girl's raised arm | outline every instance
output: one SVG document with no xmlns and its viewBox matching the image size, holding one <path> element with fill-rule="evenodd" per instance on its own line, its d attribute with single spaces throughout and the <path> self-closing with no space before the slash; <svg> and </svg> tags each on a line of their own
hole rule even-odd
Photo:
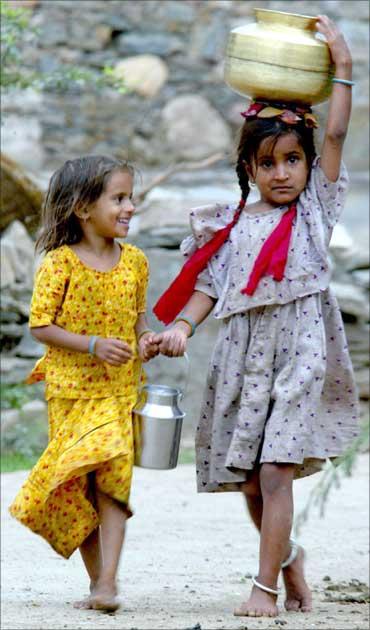
<svg viewBox="0 0 370 630">
<path fill-rule="evenodd" d="M 335 76 L 333 80 L 333 87 L 329 105 L 328 119 L 320 158 L 321 167 L 327 177 L 331 181 L 336 181 L 339 175 L 342 154 L 342 150 L 348 127 L 351 110 L 352 70 L 352 60 L 350 51 L 342 34 L 336 25 L 326 15 L 319 15 L 316 24 L 317 30 L 325 36 L 335 68 Z"/>
</svg>

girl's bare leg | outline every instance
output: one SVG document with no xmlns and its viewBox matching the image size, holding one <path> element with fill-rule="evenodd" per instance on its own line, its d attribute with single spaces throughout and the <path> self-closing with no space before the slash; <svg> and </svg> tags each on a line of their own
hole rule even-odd
<svg viewBox="0 0 370 630">
<path fill-rule="evenodd" d="M 308 612 L 312 609 L 312 596 L 304 577 L 304 551 L 300 546 L 296 559 L 287 567 L 283 569 L 283 575 L 286 592 L 285 608 L 288 610 Z M 263 501 L 259 476 L 259 468 L 255 468 L 251 474 L 247 483 L 243 484 L 242 489 L 245 496 L 250 515 L 257 529 L 261 530 L 263 507 Z M 289 557 L 290 549 L 288 545 L 284 558 Z"/>
<path fill-rule="evenodd" d="M 79 548 L 85 567 L 90 578 L 90 596 L 83 600 L 75 602 L 74 607 L 76 608 L 87 609 L 91 608 L 91 604 L 90 597 L 93 592 L 101 571 L 102 563 L 100 544 L 99 528 L 97 528 L 88 536 Z"/>
<path fill-rule="evenodd" d="M 278 577 L 282 560 L 286 554 L 292 522 L 293 512 L 292 485 L 294 470 L 293 465 L 277 464 L 262 464 L 260 471 L 260 485 L 262 494 L 263 506 L 261 525 L 261 530 L 259 570 L 256 580 L 268 588 L 276 590 Z M 276 595 L 264 591 L 256 586 L 253 586 L 251 594 L 247 602 L 243 604 L 240 609 L 236 611 L 236 615 L 257 616 L 275 616 L 279 613 L 276 604 Z"/>
<path fill-rule="evenodd" d="M 117 595 L 117 586 L 116 579 L 119 562 L 124 539 L 125 529 L 126 515 L 120 504 L 96 488 L 96 498 L 98 510 L 100 518 L 100 535 L 102 558 L 102 564 L 101 569 L 90 599 L 91 607 L 98 610 L 115 611 L 119 606 Z"/>
</svg>

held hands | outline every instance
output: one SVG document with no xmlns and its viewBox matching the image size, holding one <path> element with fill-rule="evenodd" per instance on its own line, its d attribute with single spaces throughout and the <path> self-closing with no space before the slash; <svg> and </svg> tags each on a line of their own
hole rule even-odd
<svg viewBox="0 0 370 630">
<path fill-rule="evenodd" d="M 158 336 L 153 332 L 149 332 L 144 334 L 139 338 L 138 345 L 138 350 L 140 359 L 144 362 L 148 361 L 159 354 L 159 348 L 158 344 L 153 339 Z"/>
<path fill-rule="evenodd" d="M 113 366 L 119 366 L 128 362 L 133 356 L 133 352 L 130 346 L 125 342 L 118 339 L 110 338 L 98 338 L 95 344 L 94 354 L 100 359 Z"/>
<path fill-rule="evenodd" d="M 180 322 L 168 330 L 158 334 L 154 338 L 154 343 L 158 344 L 159 351 L 164 355 L 170 357 L 176 357 L 183 356 L 186 350 L 187 340 L 189 331 L 189 327 L 184 322 Z"/>
<path fill-rule="evenodd" d="M 332 60 L 336 66 L 352 64 L 351 54 L 343 35 L 340 31 L 336 24 L 325 15 L 318 15 L 317 18 L 316 27 L 319 32 L 320 33 L 325 36 L 326 41 L 330 50 Z"/>
</svg>

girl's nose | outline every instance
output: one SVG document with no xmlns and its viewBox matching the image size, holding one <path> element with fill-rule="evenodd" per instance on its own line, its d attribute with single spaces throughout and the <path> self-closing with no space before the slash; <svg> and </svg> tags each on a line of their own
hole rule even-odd
<svg viewBox="0 0 370 630">
<path fill-rule="evenodd" d="M 125 210 L 128 212 L 132 214 L 134 213 L 136 209 L 134 204 L 132 200 L 128 199 L 125 204 Z"/>
<path fill-rule="evenodd" d="M 276 179 L 278 179 L 283 180 L 287 178 L 287 172 L 284 165 L 282 164 L 276 166 L 275 175 Z"/>
</svg>

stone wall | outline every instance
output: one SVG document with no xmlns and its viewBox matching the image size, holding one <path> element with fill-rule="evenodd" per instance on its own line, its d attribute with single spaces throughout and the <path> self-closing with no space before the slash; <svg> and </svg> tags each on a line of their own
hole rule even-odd
<svg viewBox="0 0 370 630">
<path fill-rule="evenodd" d="M 33 11 L 32 24 L 39 29 L 36 46 L 24 44 L 25 58 L 31 67 L 50 72 L 69 64 L 86 67 L 94 71 L 108 64 L 121 66 L 133 91 L 122 95 L 109 90 L 87 91 L 75 90 L 68 94 L 13 95 L 3 101 L 5 117 L 3 130 L 4 144 L 9 152 L 35 171 L 55 169 L 64 159 L 83 153 L 104 152 L 127 156 L 143 167 L 158 167 L 180 159 L 198 159 L 220 149 L 229 161 L 233 150 L 233 139 L 241 120 L 239 113 L 245 106 L 245 100 L 230 90 L 223 81 L 223 59 L 228 34 L 231 29 L 253 19 L 253 6 L 312 15 L 323 13 L 336 20 L 348 39 L 353 54 L 355 87 L 353 113 L 345 157 L 351 171 L 368 171 L 368 97 L 369 75 L 368 34 L 369 6 L 366 1 L 275 1 L 169 0 L 119 1 L 89 0 L 81 2 L 74 0 L 32 0 Z M 328 107 L 324 104 L 317 108 L 323 122 Z"/>
<path fill-rule="evenodd" d="M 3 97 L 3 150 L 19 161 L 44 190 L 50 173 L 66 159 L 86 153 L 102 152 L 127 157 L 138 164 L 141 176 L 137 178 L 137 189 L 145 186 L 151 178 L 173 164 L 202 159 L 219 152 L 224 156 L 213 168 L 179 173 L 150 192 L 140 206 L 128 239 L 143 248 L 150 260 L 151 278 L 148 298 L 149 309 L 177 272 L 182 261 L 178 249 L 179 242 L 188 232 L 188 208 L 202 203 L 237 200 L 239 192 L 232 164 L 234 139 L 241 122 L 239 113 L 246 103 L 224 84 L 222 69 L 225 43 L 229 30 L 252 19 L 253 1 L 156 1 L 42 1 L 32 0 L 33 11 L 32 23 L 41 30 L 37 46 L 25 44 L 25 57 L 30 65 L 48 72 L 70 63 L 98 70 L 108 63 L 123 68 L 133 90 L 123 95 L 111 90 L 75 90 L 62 94 L 24 92 Z M 354 59 L 354 107 L 345 153 L 352 184 L 343 224 L 336 230 L 332 244 L 335 288 L 345 319 L 362 399 L 369 397 L 367 340 L 368 304 L 368 64 L 368 2 L 314 1 L 271 2 L 259 0 L 258 7 L 289 11 L 313 15 L 324 12 L 338 21 L 349 41 Z M 42 350 L 27 334 L 28 305 L 32 289 L 32 274 L 37 262 L 32 259 L 33 242 L 20 223 L 13 223 L 2 237 L 2 343 L 7 352 L 2 361 L 3 383 L 20 382 Z M 187 412 L 185 435 L 190 437 L 196 422 L 211 349 L 218 324 L 210 317 L 189 343 L 190 377 L 184 407 Z M 147 367 L 152 380 L 184 385 L 187 378 L 185 361 L 159 358 Z M 327 104 L 318 108 L 321 121 L 325 121 Z M 161 328 L 150 314 L 152 326 Z"/>
</svg>

